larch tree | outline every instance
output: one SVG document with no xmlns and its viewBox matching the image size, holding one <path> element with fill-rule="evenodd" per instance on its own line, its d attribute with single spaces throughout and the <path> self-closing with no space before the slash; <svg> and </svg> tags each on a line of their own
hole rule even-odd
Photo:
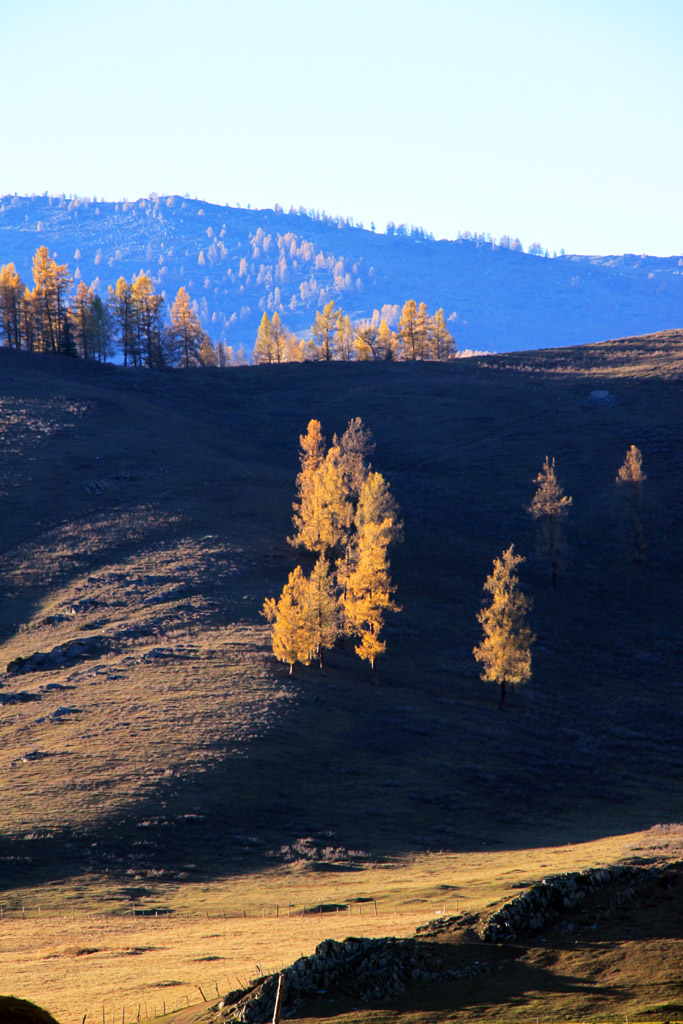
<svg viewBox="0 0 683 1024">
<path fill-rule="evenodd" d="M 631 445 L 617 474 L 616 481 L 626 495 L 629 506 L 631 510 L 633 526 L 633 558 L 639 566 L 643 564 L 645 556 L 644 529 L 643 524 L 643 483 L 647 478 L 642 468 L 642 453 L 635 445 Z"/>
<path fill-rule="evenodd" d="M 442 308 L 436 311 L 431 321 L 430 332 L 430 355 L 433 360 L 441 361 L 453 358 L 456 353 L 456 348 L 455 341 L 447 326 L 444 316 L 444 312 Z"/>
<path fill-rule="evenodd" d="M 381 635 L 387 612 L 400 612 L 400 607 L 392 600 L 396 588 L 390 580 L 387 551 L 391 525 L 384 521 L 380 523 L 367 521 L 357 536 L 355 562 L 344 581 L 345 587 L 343 601 L 344 627 L 348 635 L 354 636 L 360 641 L 354 649 L 360 658 L 368 661 L 373 673 L 373 682 L 378 683 L 378 657 L 386 651 L 386 642 Z"/>
<path fill-rule="evenodd" d="M 271 321 L 267 312 L 264 311 L 258 330 L 254 346 L 253 357 L 253 362 L 256 364 L 271 363 L 276 361 L 272 335 Z"/>
<path fill-rule="evenodd" d="M 338 336 L 341 328 L 342 318 L 341 310 L 335 309 L 334 300 L 324 305 L 322 312 L 316 311 L 315 320 L 311 330 L 314 339 L 312 351 L 321 361 L 330 361 L 334 359 L 338 349 Z"/>
<path fill-rule="evenodd" d="M 318 518 L 317 504 L 319 491 L 316 487 L 316 479 L 325 456 L 325 440 L 321 431 L 321 423 L 313 418 L 308 425 L 306 434 L 300 436 L 300 461 L 301 467 L 296 479 L 297 495 L 293 505 L 293 522 L 295 529 L 294 535 L 288 539 L 290 544 L 307 548 L 312 551 L 317 549 L 310 544 L 317 543 L 318 529 L 310 524 Z"/>
<path fill-rule="evenodd" d="M 397 333 L 401 348 L 402 359 L 410 361 L 420 359 L 420 326 L 418 322 L 418 307 L 416 301 L 411 299 L 404 304 L 399 321 Z"/>
<path fill-rule="evenodd" d="M 149 276 L 141 272 L 132 282 L 131 296 L 140 365 L 144 364 L 150 367 L 157 367 L 163 365 L 164 361 L 162 342 L 162 322 L 163 296 L 156 294 L 155 287 Z"/>
<path fill-rule="evenodd" d="M 400 352 L 400 346 L 399 339 L 396 333 L 391 330 L 385 318 L 380 322 L 377 334 L 376 358 L 388 361 L 395 361 L 399 358 Z"/>
<path fill-rule="evenodd" d="M 9 263 L 0 269 L 0 328 L 6 347 L 19 349 L 21 345 L 21 309 L 22 297 L 25 287 L 20 278 L 13 263 Z"/>
<path fill-rule="evenodd" d="M 130 364 L 137 365 L 137 355 L 133 304 L 130 284 L 121 276 L 117 281 L 115 288 L 109 285 L 108 294 L 108 305 L 111 317 L 119 334 L 119 344 L 123 357 L 124 367 Z"/>
<path fill-rule="evenodd" d="M 305 612 L 308 622 L 308 631 L 314 642 L 314 651 L 318 658 L 320 670 L 324 673 L 324 651 L 332 647 L 337 639 L 339 627 L 339 610 L 335 591 L 336 587 L 329 561 L 322 554 L 316 561 L 306 585 L 305 600 Z"/>
<path fill-rule="evenodd" d="M 44 245 L 37 249 L 33 259 L 32 270 L 34 282 L 32 296 L 37 347 L 40 351 L 54 353 L 65 353 L 67 348 L 68 330 L 66 325 L 67 315 L 67 297 L 72 282 L 66 265 L 58 265 Z"/>
<path fill-rule="evenodd" d="M 199 365 L 202 361 L 200 355 L 204 338 L 204 334 L 199 317 L 192 307 L 189 295 L 185 288 L 181 286 L 170 309 L 171 335 L 174 352 L 173 361 L 184 367 Z"/>
<path fill-rule="evenodd" d="M 261 613 L 272 625 L 272 649 L 276 658 L 289 665 L 289 674 L 291 677 L 296 662 L 309 665 L 315 649 L 315 639 L 312 634 L 308 604 L 308 582 L 298 565 L 290 574 L 279 599 L 270 598 L 266 599 Z"/>
<path fill-rule="evenodd" d="M 493 559 L 493 572 L 487 577 L 484 588 L 490 596 L 489 604 L 478 612 L 477 618 L 482 627 L 484 639 L 473 650 L 475 660 L 481 664 L 481 680 L 498 683 L 500 692 L 500 707 L 505 708 L 507 686 L 525 683 L 531 678 L 531 647 L 535 637 L 525 621 L 533 602 L 519 590 L 519 580 L 516 570 L 526 559 L 514 552 L 513 544 L 498 558 Z"/>
<path fill-rule="evenodd" d="M 537 540 L 537 550 L 539 555 L 549 562 L 552 586 L 556 588 L 558 571 L 562 568 L 565 545 L 563 522 L 572 503 L 572 498 L 566 495 L 557 480 L 555 469 L 555 460 L 546 456 L 541 470 L 535 479 L 537 488 L 528 511 L 538 525 Z"/>
<path fill-rule="evenodd" d="M 86 360 L 95 355 L 95 345 L 94 300 L 95 296 L 94 291 L 86 286 L 84 282 L 80 281 L 77 287 L 75 295 L 70 305 L 68 313 L 70 322 L 71 333 L 78 355 Z"/>
</svg>

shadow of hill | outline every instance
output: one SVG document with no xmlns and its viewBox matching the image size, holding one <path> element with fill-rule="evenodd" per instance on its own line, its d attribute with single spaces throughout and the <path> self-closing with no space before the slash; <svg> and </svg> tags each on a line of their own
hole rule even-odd
<svg viewBox="0 0 683 1024">
<path fill-rule="evenodd" d="M 57 635 L 35 620 L 57 591 L 66 602 L 76 586 L 95 591 L 105 568 L 135 577 L 129 561 L 156 549 L 165 555 L 188 536 L 194 546 L 162 570 L 214 604 L 181 613 L 201 664 L 218 688 L 221 666 L 212 667 L 208 649 L 221 646 L 220 626 L 255 623 L 251 652 L 264 671 L 264 695 L 289 684 L 264 653 L 258 613 L 264 598 L 280 589 L 297 556 L 287 545 L 299 436 L 312 416 L 320 419 L 328 438 L 360 414 L 378 442 L 372 463 L 389 479 L 405 521 L 405 541 L 391 556 L 404 613 L 389 623 L 379 689 L 349 650 L 332 652 L 325 680 L 312 669 L 297 672 L 291 703 L 276 727 L 255 727 L 237 754 L 232 739 L 216 740 L 205 765 L 183 767 L 144 796 L 112 809 L 103 786 L 98 822 L 53 822 L 54 839 L 14 840 L 11 821 L 3 841 L 5 858 L 33 849 L 36 871 L 51 877 L 104 867 L 123 873 L 145 820 L 144 870 L 179 872 L 191 861 L 207 877 L 277 862 L 277 851 L 303 838 L 380 858 L 416 850 L 467 849 L 586 839 L 680 818 L 683 775 L 683 698 L 669 683 L 677 674 L 681 651 L 678 615 L 683 548 L 677 515 L 683 478 L 678 432 L 681 387 L 677 365 L 641 379 L 638 360 L 661 363 L 662 340 L 638 341 L 638 348 L 594 346 L 585 366 L 581 350 L 434 365 L 288 365 L 211 372 L 140 374 L 0 351 L 5 438 L 33 419 L 39 425 L 4 448 L 0 470 L 6 515 L 0 631 L 7 657 Z M 479 636 L 475 617 L 491 559 L 512 541 L 528 557 L 523 586 L 535 599 L 533 627 L 537 635 L 533 683 L 499 714 L 493 688 L 480 682 L 470 653 Z M 557 593 L 550 590 L 543 566 L 533 562 L 533 526 L 525 513 L 544 454 L 557 457 L 558 476 L 575 503 L 568 525 L 571 559 Z M 626 557 L 614 476 L 630 443 L 641 445 L 647 475 L 648 562 L 640 571 Z M 177 726 L 161 717 L 149 760 L 164 767 L 163 738 Z M 206 535 L 216 538 L 214 553 L 192 569 L 191 561 Z M 615 402 L 593 407 L 586 399 L 606 380 Z M 163 644 L 176 606 L 169 606 L 149 641 Z M 239 550 L 237 573 L 222 572 L 219 545 L 227 558 Z M 118 618 L 143 614 L 127 596 Z M 610 377 L 607 355 L 618 353 L 619 377 Z M 76 696 L 83 702 L 94 693 L 84 677 Z M 120 580 L 112 584 L 109 600 L 123 600 Z M 141 659 L 143 649 L 133 646 L 118 653 Z M 138 659 L 130 670 L 141 677 L 148 663 Z"/>
</svg>

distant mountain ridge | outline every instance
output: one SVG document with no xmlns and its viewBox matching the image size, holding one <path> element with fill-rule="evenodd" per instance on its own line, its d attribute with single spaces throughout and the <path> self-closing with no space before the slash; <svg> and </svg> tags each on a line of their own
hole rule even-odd
<svg viewBox="0 0 683 1024">
<path fill-rule="evenodd" d="M 212 204 L 178 196 L 149 198 L 117 203 L 74 198 L 4 196 L 0 201 L 0 264 L 13 262 L 25 283 L 32 286 L 31 265 L 35 248 L 45 244 L 61 263 L 67 263 L 75 281 L 96 282 L 101 295 L 122 276 L 129 280 L 143 269 L 171 304 L 179 288 L 185 285 L 212 340 L 252 349 L 262 312 L 279 312 L 286 327 L 306 335 L 318 309 L 332 298 L 353 321 L 371 317 L 374 309 L 402 306 L 408 298 L 426 302 L 431 312 L 442 307 L 460 348 L 497 352 L 579 344 L 679 327 L 683 321 L 683 257 L 565 255 L 553 258 L 533 255 L 478 239 L 434 240 L 423 234 L 379 234 L 342 219 L 280 210 L 253 210 Z"/>
</svg>

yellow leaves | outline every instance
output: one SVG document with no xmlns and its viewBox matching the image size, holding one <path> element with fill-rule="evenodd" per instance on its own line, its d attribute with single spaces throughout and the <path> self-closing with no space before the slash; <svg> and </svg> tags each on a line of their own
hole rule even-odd
<svg viewBox="0 0 683 1024">
<path fill-rule="evenodd" d="M 572 498 L 565 495 L 557 480 L 555 472 L 555 458 L 551 463 L 547 454 L 542 468 L 534 482 L 538 485 L 528 512 L 536 519 L 551 515 L 566 515 L 572 503 Z"/>
<path fill-rule="evenodd" d="M 279 601 L 267 600 L 262 613 L 274 624 L 273 651 L 280 660 L 309 662 L 312 650 L 320 653 L 322 666 L 322 649 L 332 646 L 340 632 L 358 637 L 357 654 L 371 663 L 376 678 L 376 658 L 386 647 L 380 636 L 386 612 L 399 610 L 392 597 L 395 589 L 389 578 L 388 545 L 401 535 L 398 508 L 381 474 L 370 472 L 367 458 L 375 446 L 359 418 L 351 420 L 341 440 L 335 437 L 327 453 L 319 420 L 310 420 L 306 434 L 301 436 L 301 469 L 297 478 L 297 500 L 293 503 L 295 533 L 289 543 L 306 548 L 319 556 L 308 581 L 298 569 L 299 576 L 291 577 Z M 297 629 L 305 629 L 308 643 L 293 639 Z M 333 573 L 327 555 L 338 555 Z"/>
<path fill-rule="evenodd" d="M 312 643 L 306 611 L 306 581 L 301 569 L 298 565 L 291 574 L 277 602 L 272 598 L 267 599 L 262 610 L 262 615 L 273 624 L 272 635 L 272 647 L 275 658 L 290 665 L 290 675 L 295 663 L 309 664 L 312 656 Z"/>
<path fill-rule="evenodd" d="M 629 483 L 637 486 L 644 482 L 646 477 L 642 470 L 642 455 L 639 449 L 635 445 L 631 445 L 626 455 L 624 462 L 618 471 L 616 482 L 621 483 Z"/>
<path fill-rule="evenodd" d="M 477 614 L 477 618 L 483 629 L 483 640 L 473 651 L 475 659 L 482 664 L 481 678 L 487 681 L 494 681 L 503 687 L 507 683 L 524 683 L 531 677 L 531 645 L 535 637 L 526 624 L 525 617 L 532 604 L 531 600 L 521 593 L 518 588 L 519 580 L 515 569 L 526 560 L 514 552 L 514 544 L 498 558 L 494 559 L 492 572 L 487 578 L 483 588 L 491 595 L 491 602 Z"/>
</svg>

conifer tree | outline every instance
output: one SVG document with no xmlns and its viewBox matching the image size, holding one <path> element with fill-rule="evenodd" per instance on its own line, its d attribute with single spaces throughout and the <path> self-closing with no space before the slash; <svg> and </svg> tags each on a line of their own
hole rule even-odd
<svg viewBox="0 0 683 1024">
<path fill-rule="evenodd" d="M 347 633 L 360 639 L 355 649 L 361 659 L 369 661 L 373 674 L 373 683 L 378 681 L 378 658 L 386 649 L 386 642 L 381 636 L 386 613 L 392 611 L 400 611 L 400 607 L 393 601 L 394 586 L 390 580 L 387 554 L 388 538 L 391 532 L 391 525 L 385 521 L 379 523 L 367 521 L 357 536 L 355 563 L 344 580 L 345 588 L 343 603 L 344 624 Z"/>
<path fill-rule="evenodd" d="M 71 284 L 71 279 L 66 265 L 58 265 L 50 255 L 46 246 L 42 246 L 37 249 L 33 259 L 32 271 L 34 282 L 32 297 L 36 346 L 42 352 L 65 353 L 68 327 L 66 327 L 67 307 L 66 301 Z"/>
<path fill-rule="evenodd" d="M 368 460 L 375 448 L 370 431 L 365 428 L 360 417 L 356 417 L 350 420 L 346 429 L 340 440 L 335 437 L 333 443 L 339 446 L 342 462 L 342 468 L 346 488 L 351 499 L 354 503 L 358 502 L 362 486 L 370 469 L 370 465 Z"/>
<path fill-rule="evenodd" d="M 6 347 L 19 349 L 21 345 L 21 309 L 22 297 L 25 287 L 20 278 L 13 263 L 9 263 L 0 269 L 0 328 Z"/>
<path fill-rule="evenodd" d="M 317 530 L 311 530 L 310 523 L 317 518 L 317 509 L 318 491 L 316 487 L 316 478 L 324 458 L 325 440 L 321 432 L 321 423 L 313 418 L 309 423 L 306 434 L 300 436 L 300 458 L 301 468 L 296 480 L 297 496 L 293 506 L 294 512 L 293 519 L 295 534 L 288 540 L 291 545 L 307 547 L 312 551 L 309 541 L 317 536 Z"/>
<path fill-rule="evenodd" d="M 448 329 L 444 316 L 443 308 L 436 311 L 431 321 L 430 326 L 430 358 L 440 361 L 452 358 L 456 353 L 455 341 Z"/>
<path fill-rule="evenodd" d="M 271 363 L 275 361 L 273 347 L 271 328 L 271 322 L 267 312 L 264 311 L 257 333 L 253 355 L 253 360 L 254 364 Z"/>
<path fill-rule="evenodd" d="M 537 548 L 539 555 L 549 562 L 552 586 L 556 588 L 558 571 L 562 568 L 565 543 L 562 523 L 572 503 L 572 498 L 565 495 L 557 480 L 555 470 L 555 458 L 551 463 L 547 455 L 541 470 L 534 481 L 538 486 L 528 510 L 533 519 L 538 522 Z"/>
<path fill-rule="evenodd" d="M 267 598 L 261 613 L 272 625 L 272 647 L 275 658 L 289 665 L 289 676 L 293 674 L 294 665 L 297 661 L 305 665 L 309 665 L 315 646 L 315 641 L 311 631 L 310 617 L 307 606 L 308 598 L 308 583 L 301 569 L 298 565 L 291 573 L 279 599 Z"/>
<path fill-rule="evenodd" d="M 500 707 L 505 708 L 506 685 L 526 683 L 531 677 L 531 646 L 535 638 L 526 622 L 526 615 L 532 605 L 532 601 L 519 591 L 516 570 L 526 559 L 514 552 L 513 544 L 498 558 L 493 559 L 493 572 L 487 578 L 483 589 L 490 594 L 490 603 L 476 614 L 483 631 L 483 641 L 472 650 L 476 661 L 481 662 L 481 679 L 497 683 L 500 689 Z"/>
<path fill-rule="evenodd" d="M 115 287 L 109 286 L 108 293 L 108 303 L 112 319 L 118 331 L 120 348 L 123 355 L 124 367 L 130 364 L 137 365 L 137 353 L 135 341 L 135 325 L 133 304 L 130 284 L 121 276 L 117 282 Z"/>
<path fill-rule="evenodd" d="M 320 360 L 329 361 L 334 360 L 338 346 L 338 336 L 342 319 L 341 310 L 336 310 L 332 299 L 330 302 L 324 305 L 322 312 L 318 311 L 316 313 L 312 331 L 314 341 L 312 351 Z"/>
<path fill-rule="evenodd" d="M 626 494 L 633 518 L 633 558 L 641 566 L 645 556 L 642 501 L 642 485 L 647 478 L 642 469 L 642 455 L 640 451 L 635 445 L 631 445 L 619 470 L 616 479 L 617 484 L 622 485 L 622 489 Z"/>
<path fill-rule="evenodd" d="M 94 332 L 95 328 L 93 312 L 94 296 L 93 290 L 87 287 L 84 282 L 80 281 L 68 312 L 72 338 L 79 356 L 86 360 L 94 353 Z"/>
<path fill-rule="evenodd" d="M 170 334 L 173 353 L 173 361 L 184 367 L 194 366 L 203 363 L 201 357 L 201 351 L 205 336 L 198 316 L 192 307 L 189 295 L 185 288 L 181 286 L 171 307 L 170 311 L 171 329 Z M 207 358 L 209 353 L 205 352 Z"/>
<path fill-rule="evenodd" d="M 420 326 L 418 322 L 418 309 L 416 301 L 411 299 L 404 304 L 398 326 L 398 338 L 400 342 L 402 358 L 411 361 L 420 358 Z"/>
<path fill-rule="evenodd" d="M 163 299 L 161 295 L 156 294 L 155 287 L 149 276 L 141 272 L 132 282 L 131 295 L 139 363 L 152 367 L 162 366 L 164 362 L 162 343 L 162 317 Z"/>
<path fill-rule="evenodd" d="M 338 634 L 339 622 L 338 606 L 335 591 L 335 583 L 329 563 L 322 554 L 316 561 L 307 584 L 305 598 L 305 610 L 309 631 L 314 643 L 314 650 L 318 657 L 320 670 L 324 673 L 324 651 L 334 645 Z"/>
<path fill-rule="evenodd" d="M 400 355 L 400 344 L 399 339 L 395 333 L 390 329 L 384 317 L 380 323 L 377 335 L 377 358 L 389 361 L 394 361 L 398 359 Z"/>
</svg>

